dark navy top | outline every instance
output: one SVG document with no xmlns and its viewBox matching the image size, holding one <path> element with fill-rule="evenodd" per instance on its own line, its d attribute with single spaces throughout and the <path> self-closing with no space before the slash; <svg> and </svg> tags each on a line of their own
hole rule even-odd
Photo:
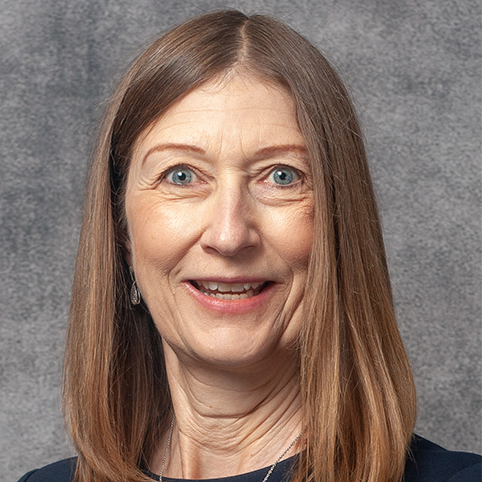
<svg viewBox="0 0 482 482">
<path fill-rule="evenodd" d="M 433 443 L 415 435 L 405 469 L 404 482 L 482 482 L 482 456 L 470 453 L 449 451 Z M 72 482 L 75 469 L 76 458 L 71 458 L 60 461 L 40 469 L 33 470 L 22 477 L 18 482 Z M 204 479 L 205 482 L 262 482 L 270 467 L 240 475 L 216 479 Z M 269 479 L 270 482 L 289 482 L 294 456 L 279 463 L 275 468 Z M 178 482 L 181 480 L 163 477 L 163 482 Z M 158 480 L 159 476 L 149 472 L 145 474 L 154 480 Z M 190 481 L 182 479 L 186 482 Z"/>
</svg>

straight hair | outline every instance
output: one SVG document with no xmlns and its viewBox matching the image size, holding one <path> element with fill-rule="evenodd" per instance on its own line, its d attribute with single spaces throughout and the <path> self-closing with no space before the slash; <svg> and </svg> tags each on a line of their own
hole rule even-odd
<svg viewBox="0 0 482 482">
<path fill-rule="evenodd" d="M 274 18 L 228 10 L 207 14 L 184 23 L 153 42 L 133 63 L 108 102 L 93 153 L 74 278 L 64 369 L 64 412 L 78 456 L 75 482 L 148 481 L 143 472 L 173 417 L 160 336 L 145 305 L 131 306 L 129 300 L 129 271 L 124 256 L 127 231 L 124 205 L 125 185 L 134 142 L 176 102 L 200 86 L 230 72 L 242 72 L 285 89 L 294 101 L 298 125 L 305 140 L 314 184 L 314 239 L 304 300 L 305 317 L 299 340 L 300 386 L 307 443 L 296 464 L 292 482 L 401 482 L 416 415 L 415 390 L 408 359 L 397 327 L 381 228 L 360 128 L 351 101 L 341 80 L 322 54 L 304 38 Z"/>
</svg>

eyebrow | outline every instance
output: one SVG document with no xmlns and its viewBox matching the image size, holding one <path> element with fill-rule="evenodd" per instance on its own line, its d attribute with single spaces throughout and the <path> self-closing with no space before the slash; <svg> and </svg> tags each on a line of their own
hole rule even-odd
<svg viewBox="0 0 482 482">
<path fill-rule="evenodd" d="M 307 154 L 307 149 L 304 145 L 292 144 L 287 144 L 285 145 L 276 145 L 263 148 L 255 152 L 254 157 L 256 159 L 262 159 L 281 154 L 287 154 L 294 153 L 305 157 Z M 143 165 L 148 157 L 155 152 L 160 152 L 170 150 L 206 155 L 206 151 L 197 146 L 187 144 L 171 143 L 166 143 L 164 144 L 160 144 L 153 147 L 147 152 L 142 161 Z"/>
<path fill-rule="evenodd" d="M 259 150 L 255 153 L 254 158 L 268 158 L 280 154 L 288 154 L 293 153 L 301 155 L 306 156 L 308 152 L 306 147 L 304 145 L 292 144 L 286 145 L 278 145 L 266 147 Z"/>
<path fill-rule="evenodd" d="M 161 152 L 167 150 L 173 150 L 185 152 L 195 153 L 203 155 L 206 153 L 202 148 L 195 146 L 186 144 L 170 143 L 160 144 L 155 146 L 148 150 L 142 161 L 142 166 L 148 157 L 155 152 Z"/>
</svg>

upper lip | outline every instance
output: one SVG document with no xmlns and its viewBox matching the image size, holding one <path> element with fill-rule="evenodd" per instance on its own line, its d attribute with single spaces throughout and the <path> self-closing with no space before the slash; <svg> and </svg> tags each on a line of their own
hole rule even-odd
<svg viewBox="0 0 482 482">
<path fill-rule="evenodd" d="M 185 281 L 204 282 L 214 282 L 228 284 L 239 284 L 244 283 L 249 284 L 260 283 L 264 283 L 272 280 L 266 278 L 258 277 L 251 277 L 253 276 L 248 277 L 244 276 L 233 277 L 229 277 L 207 276 L 209 277 L 190 278 Z"/>
</svg>

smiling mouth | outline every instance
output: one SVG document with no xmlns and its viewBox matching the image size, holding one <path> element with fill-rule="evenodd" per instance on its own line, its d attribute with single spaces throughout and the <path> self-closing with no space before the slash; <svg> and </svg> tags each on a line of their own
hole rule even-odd
<svg viewBox="0 0 482 482">
<path fill-rule="evenodd" d="M 237 300 L 250 298 L 259 295 L 263 289 L 265 289 L 269 282 L 247 283 L 235 283 L 231 284 L 209 281 L 190 281 L 191 284 L 199 291 L 205 295 L 215 298 L 227 300 Z"/>
</svg>

